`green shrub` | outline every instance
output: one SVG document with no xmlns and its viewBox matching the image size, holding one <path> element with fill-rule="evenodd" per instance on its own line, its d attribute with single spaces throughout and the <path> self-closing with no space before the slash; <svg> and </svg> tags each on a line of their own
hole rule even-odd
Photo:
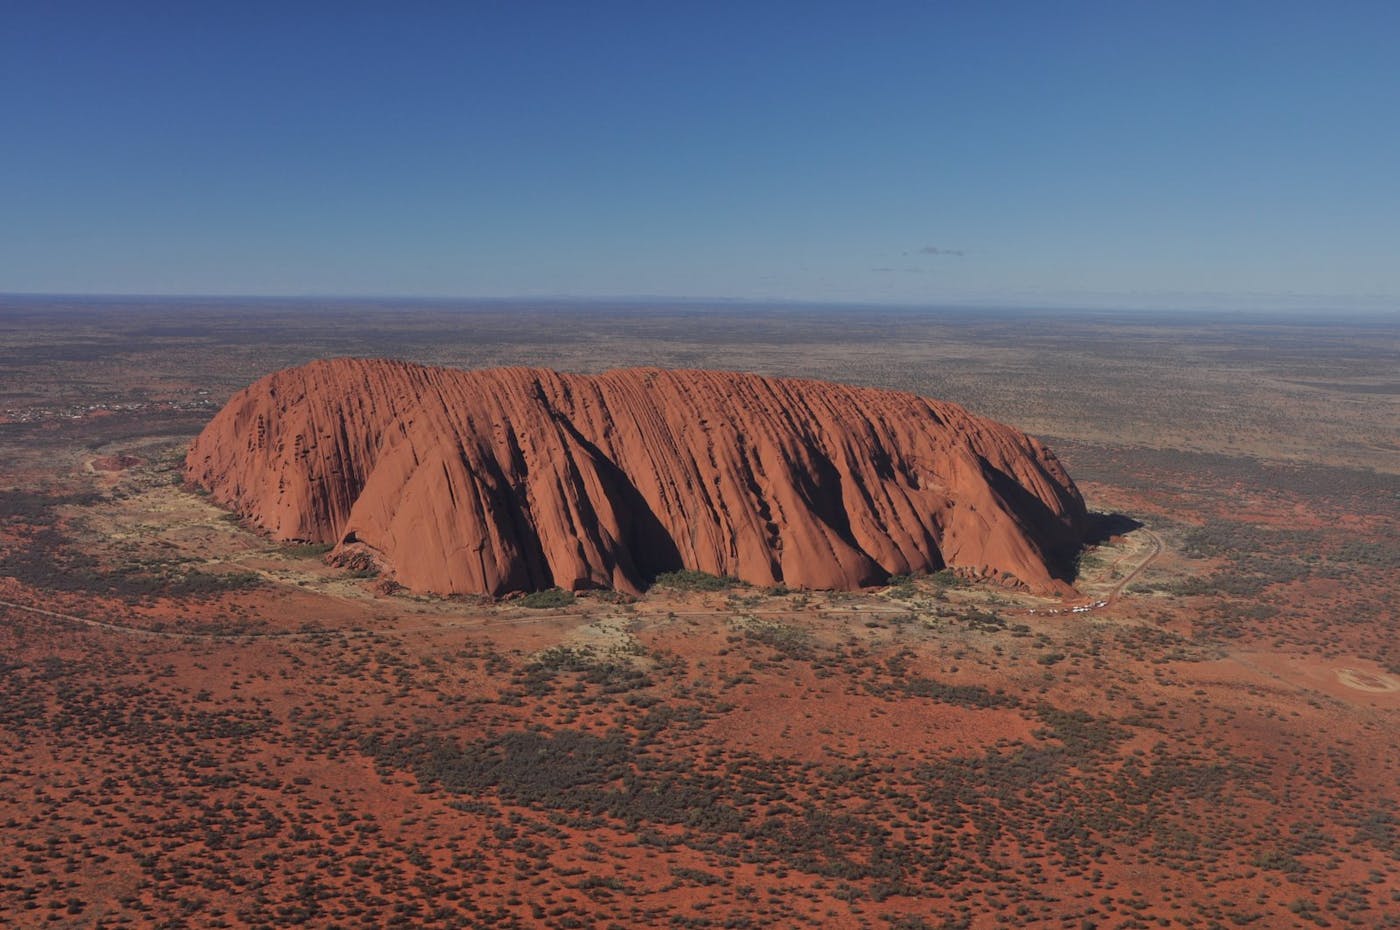
<svg viewBox="0 0 1400 930">
<path fill-rule="evenodd" d="M 519 600 L 519 606 L 535 609 L 561 608 L 573 604 L 576 596 L 571 592 L 555 587 L 546 590 L 531 592 Z"/>
<path fill-rule="evenodd" d="M 683 569 L 659 574 L 653 581 L 654 586 L 683 591 L 715 591 L 726 590 L 737 585 L 737 580 L 727 576 L 718 576 L 695 570 Z"/>
<path fill-rule="evenodd" d="M 962 578 L 949 569 L 945 568 L 936 572 L 929 576 L 929 580 L 936 586 L 940 588 L 951 588 L 964 586 L 968 583 Z"/>
<path fill-rule="evenodd" d="M 919 591 L 916 585 L 914 576 L 906 574 L 896 574 L 890 576 L 886 582 L 887 589 L 886 594 L 891 597 L 899 599 L 909 599 L 918 595 Z"/>
</svg>

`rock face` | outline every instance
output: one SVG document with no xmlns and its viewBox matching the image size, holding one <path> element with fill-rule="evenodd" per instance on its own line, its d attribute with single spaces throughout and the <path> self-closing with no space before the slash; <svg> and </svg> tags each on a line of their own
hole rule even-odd
<svg viewBox="0 0 1400 930">
<path fill-rule="evenodd" d="M 881 583 L 891 574 L 950 568 L 1047 591 L 1064 590 L 1064 570 L 1079 547 L 1086 519 L 1082 498 L 1055 456 L 1034 438 L 951 405 L 898 392 L 725 372 L 629 369 L 588 376 L 525 368 L 462 371 L 379 360 L 336 359 L 274 373 L 235 395 L 195 441 L 186 457 L 187 478 L 277 538 L 335 544 L 332 558 L 370 560 L 401 585 L 420 592 L 498 594 L 551 587 L 640 590 L 658 573 L 685 567 L 765 585 L 846 589 Z"/>
</svg>

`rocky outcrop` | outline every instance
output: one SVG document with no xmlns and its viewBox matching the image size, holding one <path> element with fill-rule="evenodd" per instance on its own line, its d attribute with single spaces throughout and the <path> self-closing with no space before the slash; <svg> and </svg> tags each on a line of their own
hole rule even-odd
<svg viewBox="0 0 1400 930">
<path fill-rule="evenodd" d="M 640 590 L 659 572 L 685 567 L 765 585 L 849 589 L 880 583 L 892 574 L 951 568 L 1044 591 L 1057 590 L 1080 541 L 1086 517 L 1082 498 L 1049 449 L 1017 430 L 916 395 L 818 382 L 715 371 L 630 369 L 589 376 L 526 368 L 462 371 L 379 360 L 336 359 L 274 373 L 235 395 L 196 439 L 187 455 L 187 478 L 276 538 L 336 544 L 335 557 L 371 559 L 399 584 L 420 592 L 498 594 L 551 587 Z"/>
</svg>

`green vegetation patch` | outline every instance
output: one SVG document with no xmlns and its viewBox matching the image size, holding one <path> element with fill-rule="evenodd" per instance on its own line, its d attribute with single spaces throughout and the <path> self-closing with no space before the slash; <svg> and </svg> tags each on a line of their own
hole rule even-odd
<svg viewBox="0 0 1400 930">
<path fill-rule="evenodd" d="M 548 589 L 529 593 L 516 602 L 519 606 L 534 609 L 552 609 L 565 607 L 573 604 L 576 599 L 575 594 L 556 587 Z"/>
<path fill-rule="evenodd" d="M 945 568 L 934 573 L 927 578 L 936 588 L 954 588 L 967 586 L 969 582 L 949 569 Z"/>
<path fill-rule="evenodd" d="M 727 576 L 719 576 L 696 570 L 682 569 L 657 575 L 652 586 L 680 591 L 694 591 L 709 592 L 727 590 L 736 586 L 739 582 L 734 578 Z"/>
<path fill-rule="evenodd" d="M 135 598 L 154 596 L 181 597 L 205 596 L 257 587 L 263 583 L 261 577 L 251 572 L 214 573 L 188 567 L 180 561 L 163 559 L 142 559 L 115 566 L 105 566 L 91 555 L 80 551 L 71 539 L 53 527 L 45 527 L 31 534 L 18 545 L 0 556 L 0 574 L 44 590 Z"/>
<path fill-rule="evenodd" d="M 886 583 L 887 587 L 886 594 L 892 598 L 901 599 L 909 599 L 915 597 L 919 592 L 914 575 L 896 574 L 889 577 Z"/>
<path fill-rule="evenodd" d="M 399 738 L 388 742 L 370 738 L 361 741 L 361 748 L 379 760 L 409 768 L 421 779 L 451 792 L 474 795 L 491 789 L 511 801 L 596 816 L 607 815 L 634 825 L 645 823 L 681 824 L 732 833 L 743 828 L 744 816 L 722 801 L 723 779 L 671 769 L 644 753 L 621 733 L 613 732 L 603 736 L 567 729 L 548 733 L 528 731 L 507 732 L 495 738 L 463 744 L 446 739 Z"/>
<path fill-rule="evenodd" d="M 909 696 L 931 699 L 938 702 L 975 709 L 1017 706 L 1019 702 L 1013 697 L 1003 692 L 995 692 L 981 686 L 950 684 L 923 677 L 916 677 L 894 682 L 889 685 L 880 685 L 873 682 L 867 683 L 867 688 L 874 693 L 885 695 L 896 691 Z"/>
<path fill-rule="evenodd" d="M 623 693 L 650 686 L 652 682 L 646 673 L 625 660 L 597 656 L 590 649 L 560 645 L 541 651 L 515 678 L 527 693 L 537 696 L 548 694 L 553 688 L 553 681 L 563 674 L 572 673 L 578 675 L 583 682 L 599 686 L 607 694 Z"/>
<path fill-rule="evenodd" d="M 11 524 L 23 524 L 36 527 L 51 526 L 57 522 L 56 508 L 65 505 L 85 505 L 101 500 L 96 494 L 50 494 L 19 489 L 0 490 L 0 522 Z"/>
<path fill-rule="evenodd" d="M 773 622 L 752 622 L 744 628 L 744 637 L 750 641 L 770 647 L 786 658 L 809 660 L 816 657 L 811 634 L 803 629 Z"/>
</svg>

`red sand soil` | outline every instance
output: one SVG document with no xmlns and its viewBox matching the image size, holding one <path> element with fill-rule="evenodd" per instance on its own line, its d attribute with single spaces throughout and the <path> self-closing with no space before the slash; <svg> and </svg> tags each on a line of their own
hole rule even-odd
<svg viewBox="0 0 1400 930">
<path fill-rule="evenodd" d="M 963 588 L 918 607 L 908 622 L 875 595 L 796 606 L 790 596 L 738 601 L 656 591 L 631 606 L 585 598 L 563 611 L 471 607 L 399 596 L 374 602 L 384 615 L 356 619 L 340 598 L 278 585 L 218 598 L 90 608 L 110 620 L 173 626 L 247 602 L 280 638 L 220 634 L 153 639 L 4 609 L 0 635 L 5 763 L 0 770 L 0 824 L 6 824 L 0 904 L 15 926 L 382 926 L 400 914 L 408 927 L 721 925 L 737 919 L 781 926 L 1133 927 L 1310 926 L 1296 908 L 1379 927 L 1400 881 L 1382 799 L 1397 774 L 1383 707 L 1328 700 L 1327 684 L 1309 665 L 1256 652 L 1215 660 L 1209 650 L 1120 617 L 1033 619 L 1027 631 L 960 621 L 989 592 Z M 340 631 L 299 635 L 304 620 L 340 613 Z M 11 583 L 3 597 L 28 600 L 37 593 Z"/>
<path fill-rule="evenodd" d="M 1086 615 L 1030 615 L 1045 602 L 1009 588 L 929 577 L 885 591 L 782 594 L 742 586 L 705 594 L 652 589 L 634 603 L 592 592 L 558 611 L 461 597 L 374 596 L 379 579 L 353 577 L 312 547 L 276 546 L 177 485 L 188 428 L 164 449 L 120 438 L 152 435 L 147 413 L 25 429 L 23 462 L 0 456 L 0 596 L 0 614 L 0 925 L 19 927 L 449 928 L 776 927 L 1113 930 L 1400 928 L 1400 708 L 1392 684 L 1400 677 L 1399 520 L 1393 486 L 1345 472 L 1293 473 L 1241 462 L 1120 454 L 1061 443 L 1092 504 L 1139 518 L 1167 550 L 1138 574 L 1147 536 L 1131 529 L 1084 561 L 1086 595 L 1132 579 L 1119 599 Z M 139 581 L 196 573 L 255 577 L 255 584 L 183 593 Z M 141 456 L 149 464 L 100 475 L 84 467 L 94 454 Z"/>
</svg>

